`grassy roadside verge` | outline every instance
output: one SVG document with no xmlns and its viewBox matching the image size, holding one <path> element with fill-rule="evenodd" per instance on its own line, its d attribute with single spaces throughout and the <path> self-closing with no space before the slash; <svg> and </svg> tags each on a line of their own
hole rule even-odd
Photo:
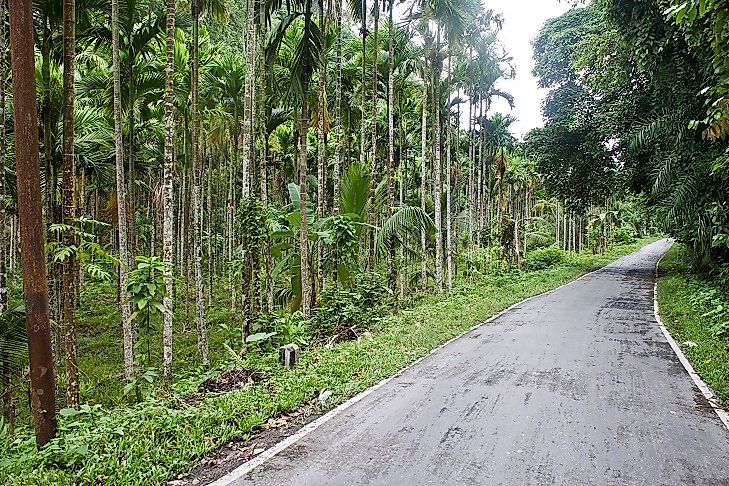
<svg viewBox="0 0 729 486">
<path fill-rule="evenodd" d="M 0 429 L 0 476 L 6 484 L 68 485 L 73 484 L 158 484 L 175 474 L 189 470 L 202 455 L 233 438 L 247 437 L 270 417 L 298 408 L 324 389 L 333 391 L 327 406 L 334 406 L 395 372 L 439 345 L 512 304 L 530 296 L 556 287 L 638 248 L 653 240 L 644 239 L 631 245 L 613 247 L 604 255 L 579 255 L 571 257 L 563 264 L 534 272 L 525 272 L 489 277 L 475 283 L 463 282 L 446 297 L 427 296 L 412 307 L 380 321 L 372 334 L 358 341 L 340 342 L 330 348 L 319 346 L 305 348 L 300 362 L 295 369 L 285 370 L 278 365 L 275 353 L 247 356 L 243 361 L 226 363 L 222 367 L 245 366 L 263 371 L 268 377 L 267 382 L 221 395 L 209 396 L 191 405 L 181 399 L 194 391 L 206 376 L 199 376 L 178 382 L 173 393 L 148 399 L 136 405 L 108 410 L 89 406 L 78 415 L 63 418 L 60 436 L 40 453 L 35 452 L 33 439 L 28 429 L 21 429 L 13 439 Z"/>
<path fill-rule="evenodd" d="M 723 302 L 725 310 L 729 304 L 721 296 L 717 284 L 692 271 L 683 245 L 675 243 L 659 263 L 658 297 L 659 315 L 670 333 L 701 377 L 716 394 L 720 404 L 725 407 L 729 406 L 729 342 L 726 335 L 717 337 L 716 332 L 719 319 L 715 318 L 713 312 Z"/>
</svg>

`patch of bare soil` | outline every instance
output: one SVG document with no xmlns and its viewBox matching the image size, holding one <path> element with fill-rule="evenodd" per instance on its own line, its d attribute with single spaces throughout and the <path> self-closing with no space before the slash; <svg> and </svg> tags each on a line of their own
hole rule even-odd
<svg viewBox="0 0 729 486">
<path fill-rule="evenodd" d="M 250 439 L 232 441 L 206 455 L 197 467 L 188 473 L 182 474 L 167 482 L 167 486 L 192 486 L 205 485 L 223 476 L 299 430 L 304 426 L 321 416 L 327 411 L 322 409 L 322 399 L 318 397 L 311 400 L 295 411 L 270 418 Z"/>
<path fill-rule="evenodd" d="M 217 376 L 208 379 L 201 383 L 198 389 L 198 393 L 216 393 L 227 392 L 244 387 L 250 384 L 255 384 L 263 381 L 267 378 L 264 373 L 250 369 L 244 368 L 234 368 L 228 370 Z"/>
</svg>

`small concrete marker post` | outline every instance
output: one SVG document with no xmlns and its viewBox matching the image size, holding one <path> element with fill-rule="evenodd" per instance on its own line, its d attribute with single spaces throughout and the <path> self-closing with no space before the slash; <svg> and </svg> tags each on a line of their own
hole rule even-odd
<svg viewBox="0 0 729 486">
<path fill-rule="evenodd" d="M 281 365 L 285 367 L 289 368 L 294 366 L 298 360 L 299 348 L 297 344 L 289 344 L 279 348 L 279 360 Z"/>
</svg>

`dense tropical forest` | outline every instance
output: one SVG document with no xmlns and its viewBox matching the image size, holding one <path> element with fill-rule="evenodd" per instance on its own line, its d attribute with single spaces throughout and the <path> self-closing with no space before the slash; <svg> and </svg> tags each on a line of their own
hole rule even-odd
<svg viewBox="0 0 729 486">
<path fill-rule="evenodd" d="M 221 0 L 0 0 L 0 365 L 3 413 L 0 422 L 0 472 L 19 484 L 113 483 L 148 484 L 189 469 L 202 454 L 309 400 L 323 377 L 341 385 L 341 399 L 381 376 L 359 362 L 361 353 L 391 352 L 369 366 L 391 373 L 456 332 L 423 319 L 410 328 L 397 319 L 437 312 L 488 284 L 517 296 L 548 287 L 608 259 L 613 247 L 663 232 L 687 244 L 691 261 L 729 287 L 729 20 L 726 0 L 592 0 L 547 23 L 533 42 L 536 78 L 550 92 L 543 106 L 545 124 L 518 140 L 510 130 L 514 117 L 492 111 L 494 99 L 519 102 L 498 87 L 518 69 L 498 35 L 506 19 L 477 0 L 422 0 L 381 2 Z M 306 372 L 296 377 L 278 366 L 278 346 L 298 343 Z M 239 388 L 275 375 L 278 392 Z M 147 423 L 151 442 L 135 450 L 135 428 Z M 230 370 L 249 370 L 242 383 L 224 386 Z M 722 310 L 712 316 L 727 335 L 729 324 Z M 137 465 L 147 453 L 160 467 Z M 422 326 L 434 333 L 413 344 Z"/>
</svg>

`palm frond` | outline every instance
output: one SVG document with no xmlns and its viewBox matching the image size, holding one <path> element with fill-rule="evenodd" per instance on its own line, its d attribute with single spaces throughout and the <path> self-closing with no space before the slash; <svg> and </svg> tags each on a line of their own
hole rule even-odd
<svg viewBox="0 0 729 486">
<path fill-rule="evenodd" d="M 421 230 L 431 232 L 434 228 L 434 223 L 428 214 L 419 207 L 409 206 L 400 208 L 384 222 L 381 228 L 377 231 L 375 244 L 378 255 L 388 252 L 397 245 L 402 245 L 403 240 L 409 235 L 415 238 L 419 238 Z"/>
</svg>

